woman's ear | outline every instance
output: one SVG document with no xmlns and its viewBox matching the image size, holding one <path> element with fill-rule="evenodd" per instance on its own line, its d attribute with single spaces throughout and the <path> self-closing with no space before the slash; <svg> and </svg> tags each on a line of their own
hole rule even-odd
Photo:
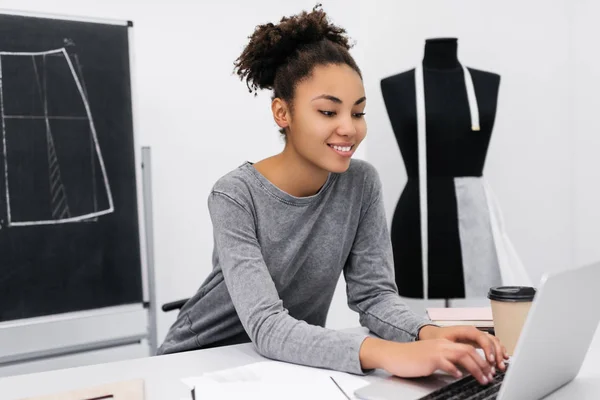
<svg viewBox="0 0 600 400">
<path fill-rule="evenodd" d="M 275 98 L 272 102 L 271 108 L 272 108 L 273 117 L 276 123 L 281 129 L 285 129 L 289 127 L 290 120 L 291 118 L 290 111 L 285 101 L 279 98 Z"/>
</svg>

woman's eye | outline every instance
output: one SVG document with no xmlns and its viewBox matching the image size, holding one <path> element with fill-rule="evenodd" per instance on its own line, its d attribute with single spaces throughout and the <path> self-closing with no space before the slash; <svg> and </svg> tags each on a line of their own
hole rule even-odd
<svg viewBox="0 0 600 400">
<path fill-rule="evenodd" d="M 336 115 L 337 114 L 335 111 L 319 110 L 319 112 L 328 117 L 332 117 Z M 361 118 L 367 113 L 363 112 L 360 112 L 362 113 L 354 113 L 351 115 L 355 118 Z"/>
</svg>

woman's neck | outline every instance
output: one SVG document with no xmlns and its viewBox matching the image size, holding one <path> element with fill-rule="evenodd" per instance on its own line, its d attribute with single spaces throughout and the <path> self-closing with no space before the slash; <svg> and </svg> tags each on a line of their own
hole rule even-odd
<svg viewBox="0 0 600 400">
<path fill-rule="evenodd" d="M 254 166 L 263 176 L 281 190 L 295 197 L 305 197 L 315 195 L 324 186 L 330 173 L 317 167 L 297 154 L 291 147 L 286 145 L 282 153 L 276 155 L 257 162 Z"/>
<path fill-rule="evenodd" d="M 442 38 L 440 39 L 426 39 L 423 62 L 423 67 L 430 69 L 454 69 L 460 66 L 457 55 L 457 38 Z"/>
</svg>

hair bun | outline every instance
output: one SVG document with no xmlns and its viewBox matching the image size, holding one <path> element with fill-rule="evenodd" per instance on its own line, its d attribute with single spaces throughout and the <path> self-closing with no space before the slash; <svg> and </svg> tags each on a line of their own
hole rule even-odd
<svg viewBox="0 0 600 400">
<path fill-rule="evenodd" d="M 325 12 L 320 8 L 322 4 L 317 4 L 310 13 L 305 11 L 299 14 L 289 17 L 283 17 L 277 25 L 270 23 L 257 26 L 253 34 L 249 37 L 250 41 L 234 64 L 241 81 L 246 77 L 248 89 L 252 92 L 261 89 L 272 89 L 277 69 L 304 47 L 327 39 L 347 49 L 351 48 L 348 42 L 345 29 L 336 26 L 330 23 Z"/>
</svg>

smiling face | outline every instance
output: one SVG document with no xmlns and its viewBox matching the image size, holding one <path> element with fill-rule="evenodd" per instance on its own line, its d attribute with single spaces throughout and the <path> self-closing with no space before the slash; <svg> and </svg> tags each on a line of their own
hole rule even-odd
<svg viewBox="0 0 600 400">
<path fill-rule="evenodd" d="M 293 101 L 293 110 L 291 114 L 287 104 L 278 98 L 273 101 L 273 113 L 276 121 L 280 127 L 287 128 L 287 141 L 285 151 L 292 152 L 322 170 L 339 173 L 346 171 L 350 163 L 350 159 L 366 135 L 366 123 L 364 116 L 366 101 L 363 83 L 358 73 L 347 64 L 333 65 L 315 66 L 310 77 L 299 82 L 295 89 Z"/>
</svg>

